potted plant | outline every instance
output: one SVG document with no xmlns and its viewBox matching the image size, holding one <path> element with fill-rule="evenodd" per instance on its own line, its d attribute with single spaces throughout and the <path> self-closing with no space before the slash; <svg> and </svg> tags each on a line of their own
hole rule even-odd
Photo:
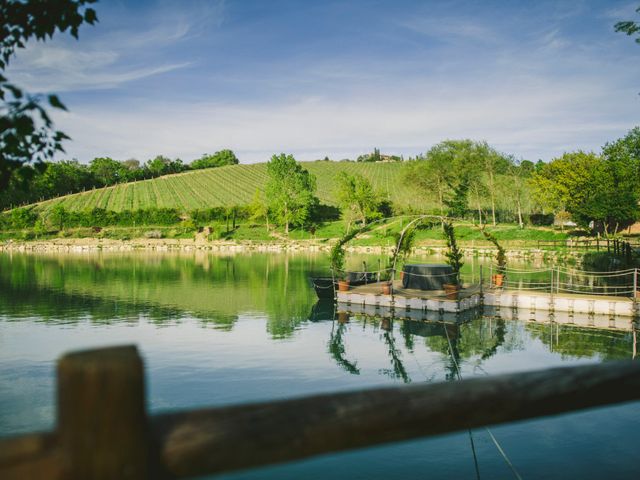
<svg viewBox="0 0 640 480">
<path fill-rule="evenodd" d="M 496 273 L 492 275 L 491 281 L 494 286 L 499 287 L 503 286 L 506 273 L 506 252 L 504 248 L 500 245 L 496 237 L 488 232 L 482 228 L 482 232 L 485 238 L 489 241 L 495 246 L 497 250 L 496 257 L 496 262 L 497 266 Z"/>
<path fill-rule="evenodd" d="M 445 254 L 447 264 L 451 266 L 453 270 L 453 283 L 445 283 L 443 286 L 447 299 L 457 300 L 459 292 L 461 288 L 460 271 L 464 263 L 463 260 L 463 251 L 458 247 L 453 226 L 450 222 L 443 222 L 443 230 L 447 246 L 447 250 Z"/>
</svg>

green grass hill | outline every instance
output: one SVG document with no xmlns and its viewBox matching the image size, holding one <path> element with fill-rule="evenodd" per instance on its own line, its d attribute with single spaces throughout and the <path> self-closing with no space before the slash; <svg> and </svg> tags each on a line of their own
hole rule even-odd
<svg viewBox="0 0 640 480">
<path fill-rule="evenodd" d="M 266 162 L 256 164 L 244 164 L 192 171 L 143 181 L 121 184 L 56 198 L 42 202 L 37 205 L 38 210 L 47 211 L 54 205 L 61 203 L 66 209 L 74 211 L 95 208 L 102 208 L 115 211 L 130 210 L 152 207 L 163 208 L 176 208 L 184 212 L 196 209 L 225 206 L 238 206 L 250 203 L 257 189 L 263 191 L 267 181 Z M 317 195 L 322 203 L 335 206 L 335 177 L 340 172 L 358 173 L 368 178 L 382 197 L 388 199 L 399 207 L 426 208 L 433 206 L 413 188 L 406 185 L 403 179 L 403 163 L 369 163 L 314 161 L 301 164 L 317 177 Z"/>
</svg>

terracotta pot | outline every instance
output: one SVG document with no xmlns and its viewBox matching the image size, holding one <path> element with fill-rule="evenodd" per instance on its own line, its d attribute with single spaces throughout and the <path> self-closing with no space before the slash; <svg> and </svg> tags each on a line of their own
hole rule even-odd
<svg viewBox="0 0 640 480">
<path fill-rule="evenodd" d="M 348 323 L 349 321 L 349 313 L 347 312 L 342 311 L 338 313 L 338 319 L 339 323 L 344 324 Z"/>
<path fill-rule="evenodd" d="M 498 287 L 502 287 L 504 282 L 504 274 L 496 274 L 492 275 L 492 282 L 494 286 Z"/>
<path fill-rule="evenodd" d="M 405 272 L 403 271 L 401 271 L 400 274 L 400 280 L 403 281 Z"/>
<path fill-rule="evenodd" d="M 338 289 L 339 291 L 344 292 L 349 291 L 350 283 L 348 280 L 339 280 L 338 283 Z"/>
<path fill-rule="evenodd" d="M 387 282 L 382 285 L 382 293 L 386 295 L 390 295 L 392 292 L 392 286 L 391 282 Z"/>
<path fill-rule="evenodd" d="M 452 300 L 457 300 L 460 289 L 459 285 L 453 284 L 444 284 L 443 286 L 445 293 L 447 299 Z"/>
</svg>

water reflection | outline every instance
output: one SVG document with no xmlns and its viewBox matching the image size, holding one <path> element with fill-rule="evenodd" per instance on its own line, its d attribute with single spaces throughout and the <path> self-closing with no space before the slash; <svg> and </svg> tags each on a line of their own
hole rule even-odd
<svg viewBox="0 0 640 480">
<path fill-rule="evenodd" d="M 446 360 L 446 380 L 456 379 L 456 364 L 470 364 L 473 374 L 484 373 L 483 363 L 498 353 L 506 354 L 525 349 L 525 344 L 534 341 L 540 342 L 551 353 L 559 353 L 563 359 L 590 359 L 602 361 L 635 358 L 637 353 L 637 334 L 638 326 L 631 318 L 542 312 L 521 312 L 511 309 L 488 307 L 459 314 L 402 311 L 400 317 L 391 309 L 364 305 L 354 306 L 339 305 L 337 314 L 333 313 L 331 318 L 338 318 L 338 325 L 332 332 L 329 344 L 329 352 L 338 364 L 348 373 L 359 374 L 357 363 L 357 352 L 351 351 L 351 361 L 345 360 L 345 324 L 350 321 L 358 323 L 364 329 L 369 325 L 382 331 L 380 338 L 387 348 L 391 369 L 384 369 L 379 372 L 408 384 L 412 381 L 403 364 L 403 354 L 396 344 L 393 325 L 399 323 L 398 331 L 404 341 L 405 350 L 409 353 L 414 353 L 417 338 L 420 338 L 429 351 L 441 353 Z M 328 309 L 319 304 L 313 309 Z"/>
<path fill-rule="evenodd" d="M 463 378 L 580 363 L 632 357 L 636 332 L 629 319 L 588 316 L 550 316 L 545 312 L 517 312 L 509 309 L 470 311 L 458 317 L 429 312 L 396 312 L 366 307 L 356 311 L 336 310 L 332 302 L 318 303 L 306 275 L 323 267 L 324 257 L 314 255 L 136 255 L 0 255 L 0 436 L 52 428 L 55 418 L 55 359 L 64 351 L 108 344 L 137 343 L 143 354 L 148 372 L 150 412 L 274 399 L 396 384 L 454 380 L 458 364 Z M 496 427 L 496 434 L 528 478 L 548 478 L 550 472 L 576 471 L 576 458 L 587 458 L 593 463 L 572 476 L 603 476 L 636 468 L 613 458 L 632 458 L 637 440 L 638 404 L 631 404 L 610 409 L 570 416 Z M 329 473 L 337 478 L 420 478 L 426 470 L 433 478 L 467 478 L 474 474 L 467 433 L 372 450 L 326 457 L 257 473 L 240 473 L 230 478 L 318 478 Z M 477 435 L 479 469 L 488 478 L 506 478 L 509 473 L 487 439 Z"/>
<path fill-rule="evenodd" d="M 307 285 L 307 272 L 316 266 L 318 258 L 314 256 L 276 256 L 270 255 L 218 256 L 205 254 L 192 256 L 132 254 L 126 255 L 0 255 L 0 313 L 13 318 L 37 316 L 45 321 L 71 323 L 89 319 L 93 322 L 108 322 L 134 320 L 143 314 L 160 326 L 177 322 L 186 317 L 197 317 L 203 325 L 226 330 L 232 329 L 240 314 L 258 313 L 267 317 L 267 329 L 274 338 L 283 338 L 291 335 L 301 322 L 306 320 L 309 307 L 315 300 L 315 295 Z"/>
<path fill-rule="evenodd" d="M 569 357 L 608 360 L 633 357 L 636 335 L 631 319 L 602 316 L 557 313 L 550 317 L 546 311 L 520 312 L 506 308 L 499 309 L 471 310 L 459 315 L 435 312 L 408 311 L 396 312 L 373 306 L 350 306 L 351 312 L 336 311 L 332 302 L 317 302 L 313 291 L 308 284 L 308 272 L 321 268 L 325 258 L 314 255 L 253 255 L 231 256 L 205 254 L 193 255 L 4 255 L 0 256 L 0 314 L 11 320 L 30 317 L 46 323 L 72 325 L 87 321 L 95 325 L 106 325 L 116 322 L 137 322 L 142 316 L 159 327 L 178 324 L 186 319 L 197 319 L 202 327 L 231 331 L 242 315 L 266 317 L 266 329 L 273 339 L 287 338 L 307 322 L 334 321 L 328 341 L 328 353 L 344 371 L 356 375 L 361 372 L 354 352 L 347 352 L 344 343 L 348 321 L 378 329 L 389 360 L 389 368 L 379 370 L 381 374 L 406 383 L 412 382 L 402 361 L 402 351 L 397 344 L 400 338 L 406 351 L 412 353 L 417 337 L 432 351 L 448 353 L 450 341 L 454 356 L 451 361 L 475 357 L 481 362 L 491 357 L 500 348 L 510 352 L 519 345 L 516 338 L 507 338 L 506 319 L 524 322 L 526 332 L 553 351 Z"/>
</svg>

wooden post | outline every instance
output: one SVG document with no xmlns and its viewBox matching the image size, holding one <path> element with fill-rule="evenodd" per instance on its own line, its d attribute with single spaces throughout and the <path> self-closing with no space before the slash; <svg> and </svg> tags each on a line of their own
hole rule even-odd
<svg viewBox="0 0 640 480">
<path fill-rule="evenodd" d="M 58 361 L 58 430 L 60 445 L 65 455 L 65 462 L 68 473 L 64 478 L 76 480 L 116 479 L 148 479 L 148 443 L 143 364 L 135 346 L 124 346 L 66 354 Z"/>
</svg>

